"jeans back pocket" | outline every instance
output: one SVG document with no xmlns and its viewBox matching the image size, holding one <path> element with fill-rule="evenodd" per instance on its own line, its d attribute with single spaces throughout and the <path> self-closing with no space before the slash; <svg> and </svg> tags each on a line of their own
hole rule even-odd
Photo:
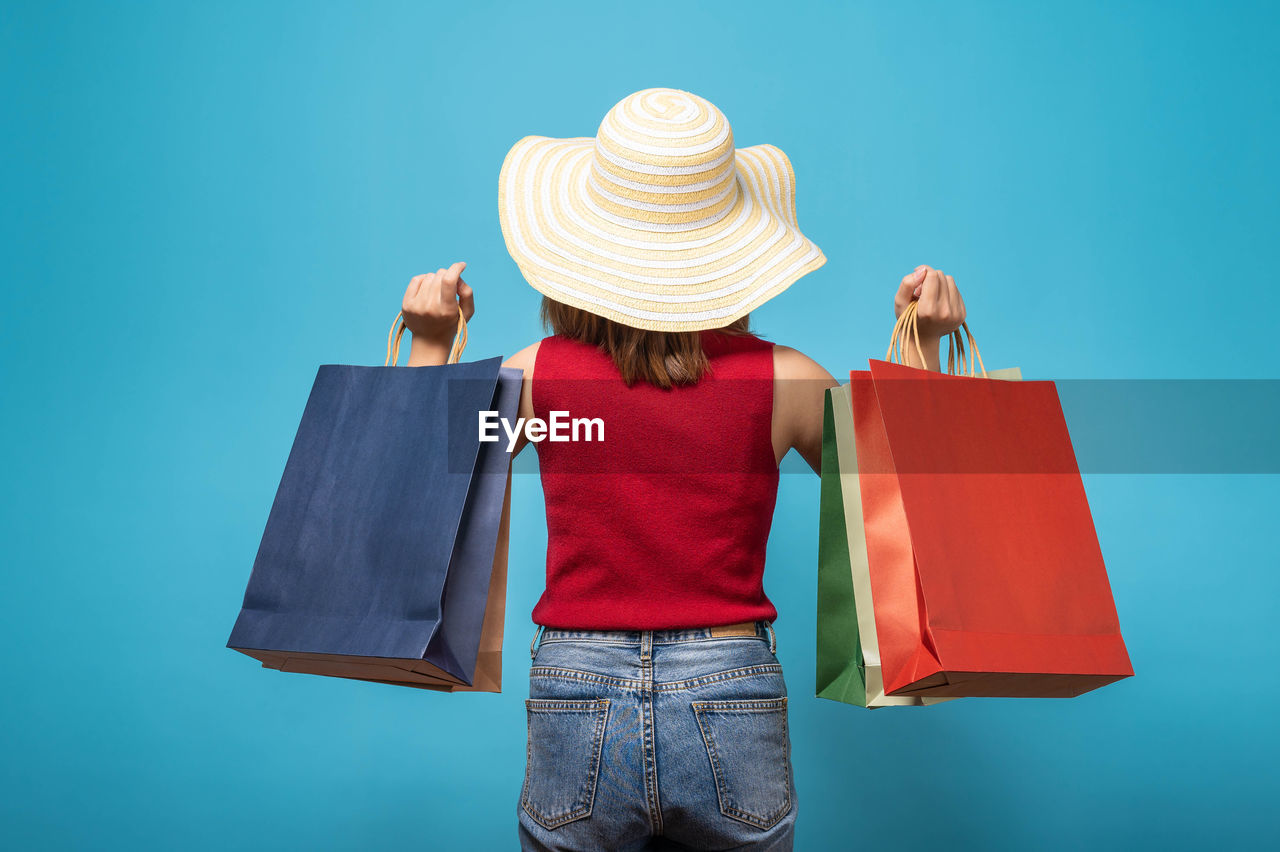
<svg viewBox="0 0 1280 852">
<path fill-rule="evenodd" d="M 593 805 L 597 777 L 609 707 L 609 699 L 586 700 L 526 699 L 528 729 L 526 773 L 521 799 L 522 807 L 530 817 L 548 830 L 590 815 Z"/>
<path fill-rule="evenodd" d="M 716 782 L 720 809 L 724 815 L 763 829 L 770 828 L 782 819 L 791 809 L 790 752 L 787 724 L 787 700 L 786 696 L 770 699 L 723 700 L 692 702 Z"/>
</svg>

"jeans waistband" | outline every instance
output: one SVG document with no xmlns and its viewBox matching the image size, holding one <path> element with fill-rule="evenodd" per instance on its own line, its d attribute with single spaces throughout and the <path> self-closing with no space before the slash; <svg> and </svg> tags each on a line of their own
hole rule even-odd
<svg viewBox="0 0 1280 852">
<path fill-rule="evenodd" d="M 718 638 L 730 638 L 717 634 L 715 627 L 648 630 L 576 630 L 544 627 L 540 625 L 536 629 L 530 648 L 532 657 L 541 643 L 548 641 L 590 641 L 639 646 L 646 644 L 658 645 L 700 641 Z M 756 637 L 769 641 L 770 652 L 776 652 L 776 635 L 770 622 L 761 620 L 755 622 Z"/>
</svg>

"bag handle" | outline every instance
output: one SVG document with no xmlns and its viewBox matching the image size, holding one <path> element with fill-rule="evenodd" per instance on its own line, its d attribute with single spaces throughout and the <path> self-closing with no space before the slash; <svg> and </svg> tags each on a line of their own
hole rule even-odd
<svg viewBox="0 0 1280 852">
<path fill-rule="evenodd" d="M 987 378 L 987 373 L 975 340 L 966 323 L 962 322 L 960 328 L 954 330 L 948 336 L 949 341 L 946 374 L 976 377 L 980 368 L 982 377 Z M 918 332 L 917 301 L 911 301 L 898 317 L 894 327 L 885 360 L 894 363 L 905 364 L 906 346 L 912 341 L 921 365 L 926 363 Z M 966 339 L 968 344 L 968 364 L 966 370 Z M 962 338 L 961 328 L 965 334 Z"/>
<path fill-rule="evenodd" d="M 393 321 L 388 337 L 386 358 L 383 366 L 396 366 L 403 333 L 407 328 L 401 311 Z M 446 364 L 457 364 L 466 346 L 468 336 L 466 319 L 459 309 L 457 330 Z"/>
</svg>

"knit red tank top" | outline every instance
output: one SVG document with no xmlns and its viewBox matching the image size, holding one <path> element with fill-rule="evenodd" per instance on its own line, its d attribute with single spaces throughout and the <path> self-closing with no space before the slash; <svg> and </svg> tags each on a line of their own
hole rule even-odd
<svg viewBox="0 0 1280 852">
<path fill-rule="evenodd" d="M 697 384 L 664 390 L 640 381 L 628 389 L 609 356 L 592 346 L 560 337 L 544 338 L 537 353 L 532 384 L 534 415 L 549 422 L 556 411 L 563 423 L 595 417 L 603 421 L 603 441 L 597 429 L 578 428 L 578 440 L 536 443 L 548 523 L 546 589 L 533 610 L 533 622 L 555 628 L 641 630 L 710 626 L 776 618 L 776 610 L 763 591 L 762 577 L 779 476 L 771 438 L 773 391 L 773 344 L 753 336 L 701 333 L 711 370 Z M 559 432 L 573 437 L 572 428 L 562 425 Z"/>
</svg>

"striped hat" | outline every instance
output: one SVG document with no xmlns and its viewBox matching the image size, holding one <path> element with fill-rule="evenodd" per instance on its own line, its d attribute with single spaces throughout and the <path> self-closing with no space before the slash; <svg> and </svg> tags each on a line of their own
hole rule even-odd
<svg viewBox="0 0 1280 852">
<path fill-rule="evenodd" d="M 794 174 L 786 154 L 771 144 L 736 149 L 728 120 L 713 104 L 693 94 L 675 89 L 647 89 L 624 98 L 605 116 L 596 137 L 557 139 L 529 135 L 515 144 L 504 161 L 499 184 L 499 218 L 508 250 L 531 285 L 546 296 L 628 326 L 657 331 L 690 331 L 727 326 L 826 262 L 821 250 L 798 230 L 794 201 Z"/>
</svg>

